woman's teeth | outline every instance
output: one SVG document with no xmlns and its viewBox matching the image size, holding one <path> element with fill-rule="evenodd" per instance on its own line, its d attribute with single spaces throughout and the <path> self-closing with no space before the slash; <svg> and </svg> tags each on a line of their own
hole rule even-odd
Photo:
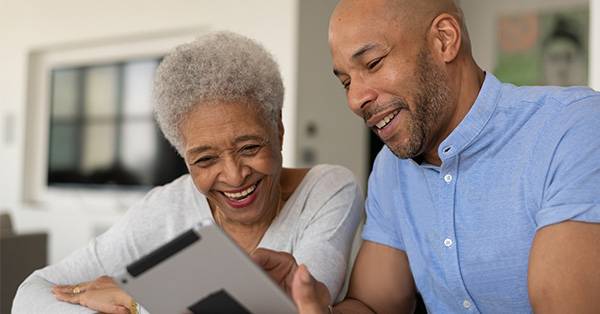
<svg viewBox="0 0 600 314">
<path fill-rule="evenodd" d="M 397 113 L 398 112 L 394 112 L 385 117 L 378 123 L 376 125 L 377 128 L 380 129 L 384 128 L 395 116 Z"/>
<path fill-rule="evenodd" d="M 252 193 L 256 188 L 257 185 L 255 184 L 244 190 L 240 192 L 234 193 L 223 192 L 223 194 L 227 197 L 231 199 L 240 200 L 246 197 Z"/>
</svg>

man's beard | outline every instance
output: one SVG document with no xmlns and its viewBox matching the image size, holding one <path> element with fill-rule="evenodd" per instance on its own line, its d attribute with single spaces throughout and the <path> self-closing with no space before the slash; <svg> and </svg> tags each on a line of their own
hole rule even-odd
<svg viewBox="0 0 600 314">
<path fill-rule="evenodd" d="M 394 154 L 400 159 L 414 158 L 424 153 L 428 146 L 432 140 L 432 134 L 438 129 L 442 119 L 444 106 L 448 105 L 449 93 L 447 84 L 448 79 L 445 73 L 434 64 L 430 54 L 426 47 L 423 47 L 417 57 L 417 66 L 414 76 L 416 78 L 418 88 L 414 98 L 415 104 L 414 109 L 407 112 L 410 114 L 407 124 L 408 132 L 408 142 L 403 145 L 401 141 L 385 143 Z M 401 102 L 400 107 L 409 108 L 408 104 Z"/>
</svg>

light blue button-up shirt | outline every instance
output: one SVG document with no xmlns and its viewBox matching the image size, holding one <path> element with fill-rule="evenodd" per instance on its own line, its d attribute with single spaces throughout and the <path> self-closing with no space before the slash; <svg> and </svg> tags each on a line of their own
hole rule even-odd
<svg viewBox="0 0 600 314">
<path fill-rule="evenodd" d="M 502 83 L 488 73 L 475 103 L 462 122 L 441 144 L 438 150 L 442 163 L 439 167 L 396 158 L 386 146 L 379 154 L 370 177 L 367 204 L 367 220 L 363 234 L 363 239 L 406 251 L 417 287 L 430 313 L 527 313 L 532 311 L 528 297 L 527 282 L 528 256 L 535 232 L 544 226 L 568 220 L 600 223 L 600 94 L 587 88 L 519 87 Z"/>
</svg>

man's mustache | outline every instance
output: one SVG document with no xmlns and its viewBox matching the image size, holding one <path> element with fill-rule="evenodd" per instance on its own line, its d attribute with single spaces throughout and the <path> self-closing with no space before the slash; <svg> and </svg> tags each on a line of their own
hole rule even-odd
<svg viewBox="0 0 600 314">
<path fill-rule="evenodd" d="M 367 106 L 362 114 L 363 119 L 365 123 L 373 116 L 385 111 L 389 111 L 391 107 L 394 110 L 409 109 L 408 103 L 399 99 L 397 99 L 392 101 L 387 104 L 381 104 L 377 103 Z"/>
</svg>

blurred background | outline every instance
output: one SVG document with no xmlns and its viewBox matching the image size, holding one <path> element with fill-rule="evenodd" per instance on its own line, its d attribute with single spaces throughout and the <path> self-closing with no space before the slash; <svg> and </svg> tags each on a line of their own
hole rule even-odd
<svg viewBox="0 0 600 314">
<path fill-rule="evenodd" d="M 185 167 L 173 149 L 162 138 L 152 119 L 150 96 L 153 72 L 165 53 L 178 44 L 188 41 L 205 32 L 226 29 L 255 38 L 273 53 L 280 66 L 286 89 L 284 105 L 284 165 L 299 167 L 322 163 L 342 164 L 352 170 L 365 188 L 372 160 L 382 145 L 346 107 L 343 90 L 332 74 L 327 39 L 328 18 L 336 0 L 160 0 L 150 1 L 0 0 L 0 209 L 3 213 L 0 249 L 2 289 L 8 291 L 33 267 L 56 262 L 111 226 L 131 205 L 153 186 L 166 183 L 185 172 Z M 475 58 L 485 70 L 493 72 L 503 80 L 520 84 L 583 85 L 600 88 L 600 0 L 462 0 Z M 33 234 L 35 240 L 21 240 Z M 17 261 L 31 260 L 31 265 Z"/>
</svg>

